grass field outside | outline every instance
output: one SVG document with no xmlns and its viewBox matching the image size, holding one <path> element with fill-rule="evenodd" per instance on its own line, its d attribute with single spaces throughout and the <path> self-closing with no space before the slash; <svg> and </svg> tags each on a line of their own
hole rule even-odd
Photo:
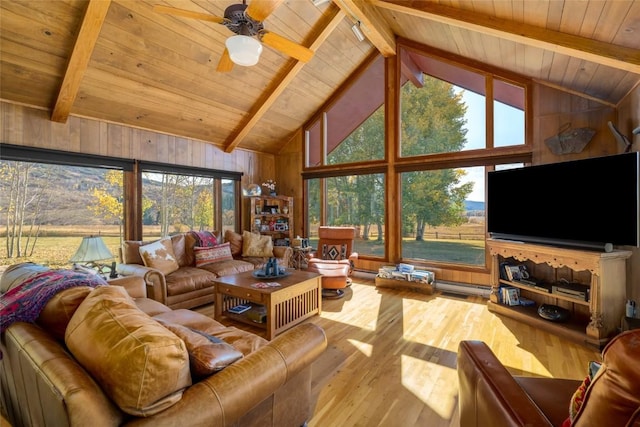
<svg viewBox="0 0 640 427">
<path fill-rule="evenodd" d="M 483 265 L 485 258 L 484 225 L 473 224 L 464 227 L 448 228 L 444 227 L 429 229 L 424 241 L 416 241 L 414 237 L 403 237 L 403 258 L 408 259 L 436 261 L 474 265 Z M 69 261 L 79 246 L 83 237 L 93 235 L 100 235 L 114 256 L 114 260 L 118 262 L 119 250 L 121 243 L 118 226 L 83 227 L 79 226 L 67 227 L 44 227 L 40 230 L 40 234 L 33 255 L 28 257 L 14 258 L 7 258 L 6 237 L 1 236 L 2 248 L 0 254 L 0 271 L 10 265 L 22 262 L 31 262 L 43 264 L 55 268 L 68 268 L 72 265 Z M 376 235 L 369 240 L 357 239 L 355 243 L 355 250 L 363 255 L 384 256 L 384 241 L 378 241 Z M 148 227 L 145 227 L 145 239 L 151 240 Z M 310 238 L 310 244 L 315 247 L 318 239 Z M 160 237 L 159 229 L 156 238 Z"/>
</svg>

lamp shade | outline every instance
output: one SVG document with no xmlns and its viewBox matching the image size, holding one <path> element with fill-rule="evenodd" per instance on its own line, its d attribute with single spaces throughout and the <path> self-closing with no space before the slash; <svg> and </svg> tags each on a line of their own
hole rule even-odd
<svg viewBox="0 0 640 427">
<path fill-rule="evenodd" d="M 263 48 L 261 43 L 257 40 L 249 36 L 241 35 L 236 35 L 228 38 L 225 43 L 231 59 L 233 63 L 243 66 L 254 66 L 258 61 Z"/>
<path fill-rule="evenodd" d="M 89 236 L 83 238 L 80 246 L 77 250 L 75 254 L 71 257 L 70 262 L 91 262 L 115 258 L 109 250 L 100 236 Z"/>
</svg>

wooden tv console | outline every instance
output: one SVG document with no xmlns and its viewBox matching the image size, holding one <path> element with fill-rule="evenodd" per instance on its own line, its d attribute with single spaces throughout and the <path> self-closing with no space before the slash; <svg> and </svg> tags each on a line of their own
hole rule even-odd
<svg viewBox="0 0 640 427">
<path fill-rule="evenodd" d="M 626 284 L 626 260 L 632 255 L 631 251 L 616 250 L 608 252 L 561 248 L 551 246 L 494 239 L 488 239 L 487 244 L 492 257 L 491 276 L 492 289 L 488 306 L 489 310 L 549 331 L 573 340 L 602 348 L 618 330 L 625 312 Z M 522 263 L 545 264 L 554 270 L 566 267 L 576 272 L 586 271 L 590 273 L 590 283 L 584 283 L 585 287 L 590 287 L 590 298 L 588 302 L 565 296 L 545 292 L 517 282 L 501 280 L 499 267 L 500 263 L 510 258 Z M 585 324 L 551 322 L 540 317 L 535 307 L 508 306 L 499 302 L 500 284 L 519 288 L 525 291 L 527 296 L 539 303 L 559 303 L 565 305 L 575 304 L 588 306 L 590 320 Z"/>
</svg>

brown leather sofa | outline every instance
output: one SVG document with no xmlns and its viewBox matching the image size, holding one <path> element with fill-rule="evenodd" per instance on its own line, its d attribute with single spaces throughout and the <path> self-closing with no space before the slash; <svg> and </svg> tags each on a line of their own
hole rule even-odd
<svg viewBox="0 0 640 427">
<path fill-rule="evenodd" d="M 640 330 L 631 330 L 618 335 L 603 349 L 601 366 L 583 393 L 584 399 L 572 421 L 568 420 L 573 396 L 584 382 L 579 380 L 532 377 L 512 376 L 485 343 L 478 341 L 462 341 L 459 346 L 457 361 L 457 369 L 459 380 L 459 400 L 460 422 L 461 427 L 486 426 L 496 427 L 507 426 L 573 426 L 577 427 L 600 426 L 640 427 Z M 588 373 L 585 366 L 585 378 Z"/>
<path fill-rule="evenodd" d="M 322 329 L 311 323 L 300 324 L 269 342 L 254 334 L 232 327 L 227 327 L 201 314 L 185 309 L 173 310 L 145 297 L 145 285 L 140 276 L 113 280 L 109 286 L 88 287 L 80 286 L 62 290 L 47 302 L 35 323 L 13 322 L 1 336 L 0 384 L 1 410 L 12 426 L 128 426 L 149 425 L 154 427 L 182 425 L 199 426 L 301 426 L 310 418 L 313 406 L 311 394 L 311 363 L 326 349 L 326 337 Z M 215 371 L 204 375 L 202 368 Z M 201 351 L 205 347 L 214 353 Z"/>
<path fill-rule="evenodd" d="M 196 240 L 191 233 L 181 233 L 171 236 L 172 249 L 179 268 L 167 274 L 156 268 L 146 267 L 140 253 L 140 247 L 153 242 L 149 241 L 124 241 L 121 252 L 121 263 L 117 265 L 117 270 L 120 275 L 127 276 L 135 275 L 143 278 L 146 284 L 148 297 L 174 309 L 183 308 L 191 308 L 214 302 L 215 298 L 213 279 L 220 277 L 239 273 L 263 267 L 268 257 L 242 257 L 244 235 L 228 231 L 224 234 L 224 242 L 230 244 L 232 259 L 218 261 L 196 267 L 195 262 L 196 257 L 194 251 Z M 281 247 L 275 246 L 273 250 L 273 256 L 278 260 L 278 264 L 288 268 L 293 249 L 289 247 Z"/>
</svg>

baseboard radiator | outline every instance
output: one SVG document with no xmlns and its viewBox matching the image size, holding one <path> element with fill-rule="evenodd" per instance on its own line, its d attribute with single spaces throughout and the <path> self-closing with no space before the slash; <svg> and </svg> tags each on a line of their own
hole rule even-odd
<svg viewBox="0 0 640 427">
<path fill-rule="evenodd" d="M 450 282 L 441 281 L 436 279 L 435 284 L 435 289 L 444 292 L 449 292 L 458 294 L 480 296 L 488 299 L 490 294 L 491 287 Z"/>
</svg>

